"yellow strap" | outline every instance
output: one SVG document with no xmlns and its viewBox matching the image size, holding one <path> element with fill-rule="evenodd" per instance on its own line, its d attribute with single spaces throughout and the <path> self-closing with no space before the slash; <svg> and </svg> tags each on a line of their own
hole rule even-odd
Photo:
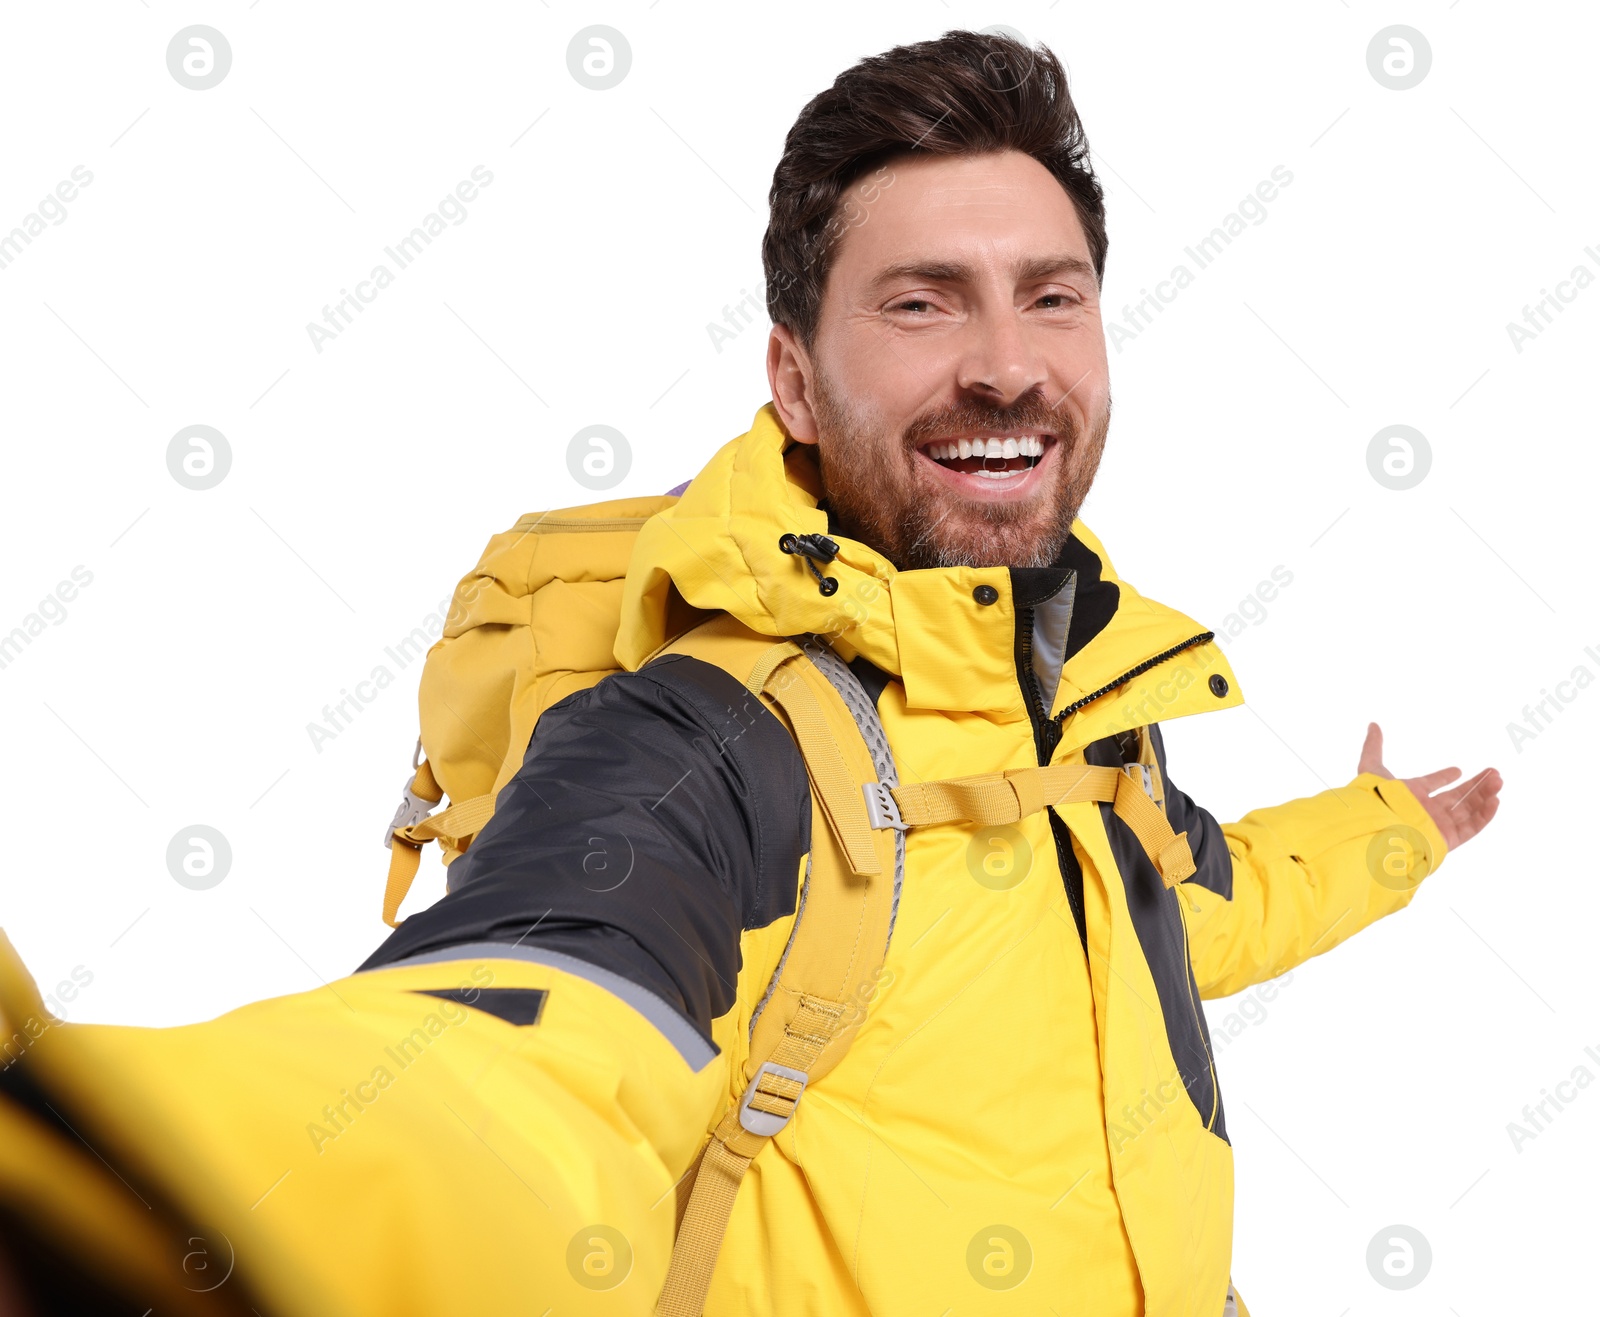
<svg viewBox="0 0 1600 1317">
<path fill-rule="evenodd" d="M 743 1128 L 737 1105 L 724 1115 L 703 1153 L 674 1246 L 667 1277 L 656 1307 L 657 1317 L 701 1317 L 725 1230 L 731 1216 L 740 1184 L 752 1161 L 771 1140 Z M 806 996 L 769 1061 L 802 1073 L 808 1073 L 846 1016 L 846 1004 Z M 787 1118 L 793 1114 L 803 1087 L 797 1081 L 768 1073 L 761 1075 L 751 1106 Z M 760 1065 L 752 1059 L 752 1067 L 760 1074 Z"/>
<path fill-rule="evenodd" d="M 1171 888 L 1194 874 L 1196 869 L 1186 833 L 1174 833 L 1164 811 L 1154 803 L 1132 776 L 1119 772 L 1120 780 L 1113 806 L 1114 812 L 1134 833 L 1161 876 L 1165 886 Z"/>
<path fill-rule="evenodd" d="M 913 828 L 961 821 L 982 826 L 1011 825 L 1047 806 L 1095 801 L 1112 803 L 1114 812 L 1131 829 L 1169 888 L 1196 872 L 1186 833 L 1175 834 L 1164 812 L 1144 791 L 1141 779 L 1120 768 L 1083 765 L 1056 765 L 1013 770 L 1003 773 L 903 785 L 892 791 L 904 823 Z"/>
<path fill-rule="evenodd" d="M 817 692 L 800 673 L 782 669 L 791 662 L 810 662 L 796 646 L 781 646 L 789 651 L 770 665 L 764 692 L 776 700 L 788 718 L 828 823 L 857 877 L 883 873 L 867 812 L 861 784 L 850 770 L 823 711 Z"/>
<path fill-rule="evenodd" d="M 395 831 L 390 847 L 391 858 L 383 905 L 383 918 L 390 927 L 397 927 L 397 913 L 419 869 L 421 850 L 427 841 L 438 839 L 450 850 L 463 850 L 463 840 L 475 836 L 493 815 L 495 800 L 493 794 L 485 794 L 453 805 L 418 822 Z M 429 771 L 427 784 L 419 782 L 428 766 L 424 761 L 411 788 L 426 799 L 427 793 L 417 789 L 419 785 L 436 787 Z"/>
<path fill-rule="evenodd" d="M 444 792 L 434 775 L 429 761 L 423 759 L 417 766 L 409 789 L 423 799 L 435 802 L 443 800 Z"/>
<path fill-rule="evenodd" d="M 440 839 L 450 844 L 475 835 L 493 815 L 495 802 L 494 794 L 485 794 L 452 805 L 448 808 L 407 827 L 397 830 L 396 837 L 420 844 L 430 840 Z"/>
<path fill-rule="evenodd" d="M 759 659 L 746 679 L 744 685 L 753 693 L 760 693 L 778 666 L 789 659 L 799 655 L 803 652 L 794 642 L 781 642 L 771 646 Z"/>
<path fill-rule="evenodd" d="M 391 858 L 384 896 L 382 915 L 385 923 L 392 928 L 398 927 L 398 911 L 414 880 L 419 867 L 422 847 L 393 839 L 390 846 Z"/>
<path fill-rule="evenodd" d="M 989 826 L 1014 823 L 1048 805 L 1114 800 L 1123 774 L 1118 768 L 1083 765 L 1056 765 L 1045 768 L 1031 767 L 993 774 L 903 785 L 893 791 L 903 822 L 912 827 L 957 822 Z"/>
</svg>

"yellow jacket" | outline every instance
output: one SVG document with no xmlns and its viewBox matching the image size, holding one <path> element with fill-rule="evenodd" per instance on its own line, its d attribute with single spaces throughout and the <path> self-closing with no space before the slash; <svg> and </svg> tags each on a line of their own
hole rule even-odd
<svg viewBox="0 0 1600 1317">
<path fill-rule="evenodd" d="M 898 571 L 867 546 L 841 537 L 829 596 L 779 537 L 829 531 L 809 450 L 789 444 L 766 407 L 639 536 L 624 588 L 616 657 L 629 672 L 548 711 L 493 820 L 453 868 L 451 895 L 407 923 L 363 971 L 306 994 L 259 1003 L 200 1026 L 157 1030 L 50 1024 L 15 964 L 5 971 L 0 1006 L 28 1083 L 7 1087 L 0 1152 L 0 1195 L 49 1201 L 51 1180 L 93 1173 L 66 1122 L 150 1201 L 145 1224 L 104 1185 L 92 1212 L 40 1214 L 89 1253 L 96 1230 L 151 1231 L 149 1251 L 188 1221 L 225 1239 L 238 1264 L 221 1289 L 270 1313 L 646 1313 L 660 1290 L 674 1236 L 674 1188 L 742 1083 L 750 1032 L 804 897 L 804 839 L 749 803 L 785 799 L 780 758 L 753 715 L 709 751 L 692 725 L 715 682 L 671 694 L 671 643 L 687 621 L 725 613 L 761 636 L 824 635 L 872 693 L 903 784 L 1054 763 L 1122 764 L 1135 728 L 1242 702 L 1235 675 L 1202 624 L 1135 591 L 1082 523 L 1056 568 Z M 844 1059 L 805 1091 L 793 1119 L 758 1156 L 739 1193 L 709 1294 L 708 1314 L 902 1314 L 1048 1311 L 1218 1317 L 1228 1287 L 1234 1189 L 1225 1108 L 1199 1003 L 1281 974 L 1404 904 L 1447 847 L 1405 786 L 1373 775 L 1221 825 L 1170 782 L 1158 731 L 1153 738 L 1171 826 L 1187 834 L 1197 872 L 1170 889 L 1108 805 L 1066 803 L 1001 829 L 952 824 L 910 831 L 885 965 Z M 524 860 L 564 826 L 593 817 L 571 899 Z M 684 781 L 654 726 L 646 706 L 662 690 L 684 727 Z M 1399 824 L 1426 840 L 1399 868 L 1369 858 Z M 504 903 L 529 892 L 526 914 L 557 914 L 525 929 Z"/>
</svg>

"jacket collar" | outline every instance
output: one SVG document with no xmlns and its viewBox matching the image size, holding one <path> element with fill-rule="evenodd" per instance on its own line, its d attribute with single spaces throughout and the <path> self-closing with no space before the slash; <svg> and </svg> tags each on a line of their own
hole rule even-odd
<svg viewBox="0 0 1600 1317">
<path fill-rule="evenodd" d="M 625 668 L 635 669 L 683 627 L 683 604 L 705 612 L 725 611 L 758 633 L 779 637 L 811 633 L 825 635 L 846 660 L 861 656 L 902 682 L 908 707 L 975 713 L 1005 722 L 1029 716 L 1017 669 L 1018 616 L 1076 572 L 1076 589 L 1060 678 L 1051 712 L 1094 693 L 1128 671 L 1206 630 L 1192 618 L 1143 596 L 1117 575 L 1102 545 L 1080 520 L 1056 565 L 1038 569 L 959 567 L 902 571 L 858 540 L 836 536 L 841 552 L 823 571 L 840 582 L 835 594 L 824 597 L 802 560 L 779 550 L 784 533 L 828 533 L 812 449 L 790 443 L 769 403 L 758 411 L 750 431 L 719 450 L 675 505 L 650 518 L 639 534 L 628 573 L 616 657 Z M 1192 698 L 1188 681 L 1178 697 L 1160 700 L 1161 718 L 1239 702 L 1235 681 L 1214 641 L 1185 651 L 1181 666 L 1222 674 L 1232 697 Z M 1125 688 L 1093 702 L 1067 724 L 1069 743 L 1086 743 L 1078 733 L 1120 721 L 1111 711 L 1138 691 Z M 993 604 L 978 604 L 973 591 L 987 584 L 999 595 Z"/>
</svg>

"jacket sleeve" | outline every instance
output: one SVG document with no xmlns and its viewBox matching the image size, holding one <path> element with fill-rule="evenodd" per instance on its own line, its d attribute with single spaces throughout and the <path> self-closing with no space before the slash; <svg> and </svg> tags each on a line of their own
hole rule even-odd
<svg viewBox="0 0 1600 1317">
<path fill-rule="evenodd" d="M 1165 782 L 1167 813 L 1175 831 L 1187 833 L 1198 871 L 1177 889 L 1190 943 L 1190 957 L 1202 998 L 1224 997 L 1282 974 L 1409 903 L 1421 881 L 1443 860 L 1447 847 L 1443 836 L 1411 791 L 1399 781 L 1363 772 L 1346 785 L 1276 806 L 1253 810 L 1236 823 L 1221 824 L 1170 781 L 1158 729 L 1152 729 Z"/>
<path fill-rule="evenodd" d="M 711 1022 L 733 1006 L 742 931 L 765 927 L 794 912 L 800 857 L 809 849 L 810 797 L 804 763 L 791 736 L 771 712 L 726 671 L 689 656 L 668 655 L 633 673 L 618 674 L 551 707 L 539 721 L 522 767 L 497 797 L 495 813 L 464 855 L 448 869 L 450 891 L 443 900 L 407 919 L 362 967 L 373 968 L 451 946 L 488 941 L 572 957 L 619 975 L 664 999 L 710 1041 Z"/>
<path fill-rule="evenodd" d="M 231 1283 L 241 1311 L 313 1314 L 491 1312 L 651 1313 L 665 1276 L 674 1235 L 675 1190 L 728 1099 L 727 1059 L 712 1041 L 712 1021 L 733 1005 L 741 932 L 792 912 L 811 811 L 803 765 L 786 730 L 729 675 L 697 660 L 674 657 L 607 680 L 547 711 L 494 817 L 456 867 L 450 893 L 403 924 L 358 972 L 306 993 L 257 1003 L 207 1023 L 172 1029 L 112 1028 L 49 1022 L 17 972 L 0 974 L 0 1020 L 42 1017 L 13 1068 L 0 1072 L 0 1117 L 9 1079 L 26 1078 L 15 1117 L 67 1150 L 80 1138 L 174 1232 L 173 1257 L 184 1257 L 182 1230 L 203 1225 L 238 1259 Z M 98 1263 L 96 1238 L 61 1239 L 73 1214 L 35 1212 L 53 1254 Z M 132 1312 L 153 1305 L 135 1277 Z"/>
</svg>

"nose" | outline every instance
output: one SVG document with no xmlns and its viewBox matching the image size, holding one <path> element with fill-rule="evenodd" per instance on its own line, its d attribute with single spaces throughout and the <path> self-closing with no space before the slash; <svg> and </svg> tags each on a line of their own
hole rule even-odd
<svg viewBox="0 0 1600 1317">
<path fill-rule="evenodd" d="M 973 316 L 965 330 L 968 339 L 958 367 L 958 383 L 963 390 L 997 406 L 1008 406 L 1045 382 L 1048 376 L 1048 368 L 1042 351 L 1008 299 L 1006 305 L 993 312 Z"/>
</svg>

